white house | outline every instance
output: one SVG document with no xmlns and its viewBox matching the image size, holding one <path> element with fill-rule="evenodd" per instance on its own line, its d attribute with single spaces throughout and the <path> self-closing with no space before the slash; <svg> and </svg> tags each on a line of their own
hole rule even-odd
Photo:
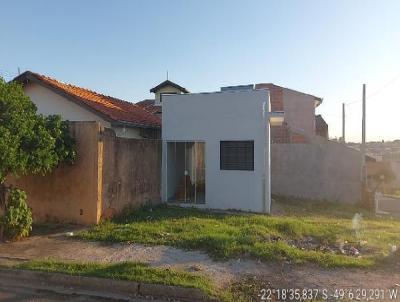
<svg viewBox="0 0 400 302">
<path fill-rule="evenodd" d="M 167 95 L 163 95 L 163 112 L 162 125 L 163 153 L 162 176 L 162 199 L 167 202 L 206 208 L 221 209 L 234 209 L 257 212 L 270 212 L 270 118 L 280 114 L 275 115 L 269 112 L 270 103 L 268 90 L 261 90 L 248 89 L 240 90 L 234 89 L 220 92 Z"/>
<path fill-rule="evenodd" d="M 129 138 L 160 138 L 161 121 L 159 116 L 154 115 L 138 105 L 109 96 L 98 93 L 91 90 L 64 83 L 49 77 L 28 71 L 26 71 L 13 80 L 23 84 L 24 92 L 37 107 L 39 113 L 46 115 L 59 114 L 64 120 L 75 121 L 98 121 L 103 126 L 114 130 L 117 136 Z"/>
</svg>

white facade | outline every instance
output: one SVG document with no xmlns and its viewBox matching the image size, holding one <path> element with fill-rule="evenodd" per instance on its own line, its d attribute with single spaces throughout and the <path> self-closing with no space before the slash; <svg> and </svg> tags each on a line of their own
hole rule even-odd
<svg viewBox="0 0 400 302">
<path fill-rule="evenodd" d="M 110 123 L 94 113 L 80 106 L 47 88 L 35 83 L 24 85 L 24 92 L 37 107 L 39 114 L 48 115 L 56 114 L 61 115 L 62 119 L 70 121 L 95 121 L 100 122 L 101 125 L 106 128 L 112 128 L 118 137 L 135 138 L 141 138 L 139 128 L 134 128 L 112 127 Z"/>
<path fill-rule="evenodd" d="M 163 155 L 162 188 L 162 199 L 166 202 L 171 194 L 168 190 L 168 152 L 167 143 L 172 142 L 204 142 L 205 180 L 205 204 L 201 207 L 217 209 L 235 209 L 256 212 L 270 212 L 270 147 L 268 114 L 269 110 L 269 90 L 243 90 L 209 93 L 171 95 L 163 96 L 163 116 L 162 123 Z M 220 170 L 220 141 L 254 141 L 254 170 Z"/>
</svg>

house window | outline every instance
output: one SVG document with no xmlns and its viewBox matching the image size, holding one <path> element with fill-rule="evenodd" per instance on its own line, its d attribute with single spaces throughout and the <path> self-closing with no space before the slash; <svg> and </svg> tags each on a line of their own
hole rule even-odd
<svg viewBox="0 0 400 302">
<path fill-rule="evenodd" d="M 254 171 L 254 141 L 250 140 L 245 141 L 220 141 L 220 170 L 245 170 Z"/>
</svg>

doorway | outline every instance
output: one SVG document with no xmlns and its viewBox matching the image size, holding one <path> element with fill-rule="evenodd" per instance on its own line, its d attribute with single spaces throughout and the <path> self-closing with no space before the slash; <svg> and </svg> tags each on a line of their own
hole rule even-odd
<svg viewBox="0 0 400 302">
<path fill-rule="evenodd" d="M 197 141 L 174 141 L 172 142 L 167 142 L 167 168 L 166 175 L 167 201 L 169 202 L 193 204 L 205 204 L 205 175 L 205 143 Z"/>
</svg>

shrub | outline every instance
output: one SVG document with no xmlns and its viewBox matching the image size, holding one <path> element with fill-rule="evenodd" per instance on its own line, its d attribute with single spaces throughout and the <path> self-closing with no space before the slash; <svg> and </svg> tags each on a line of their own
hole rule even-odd
<svg viewBox="0 0 400 302">
<path fill-rule="evenodd" d="M 32 213 L 26 202 L 27 197 L 25 192 L 21 190 L 17 189 L 10 189 L 9 192 L 5 212 L 3 217 L 1 217 L 1 222 L 4 231 L 4 235 L 8 238 L 12 239 L 16 239 L 28 236 L 30 231 L 32 230 Z"/>
</svg>

